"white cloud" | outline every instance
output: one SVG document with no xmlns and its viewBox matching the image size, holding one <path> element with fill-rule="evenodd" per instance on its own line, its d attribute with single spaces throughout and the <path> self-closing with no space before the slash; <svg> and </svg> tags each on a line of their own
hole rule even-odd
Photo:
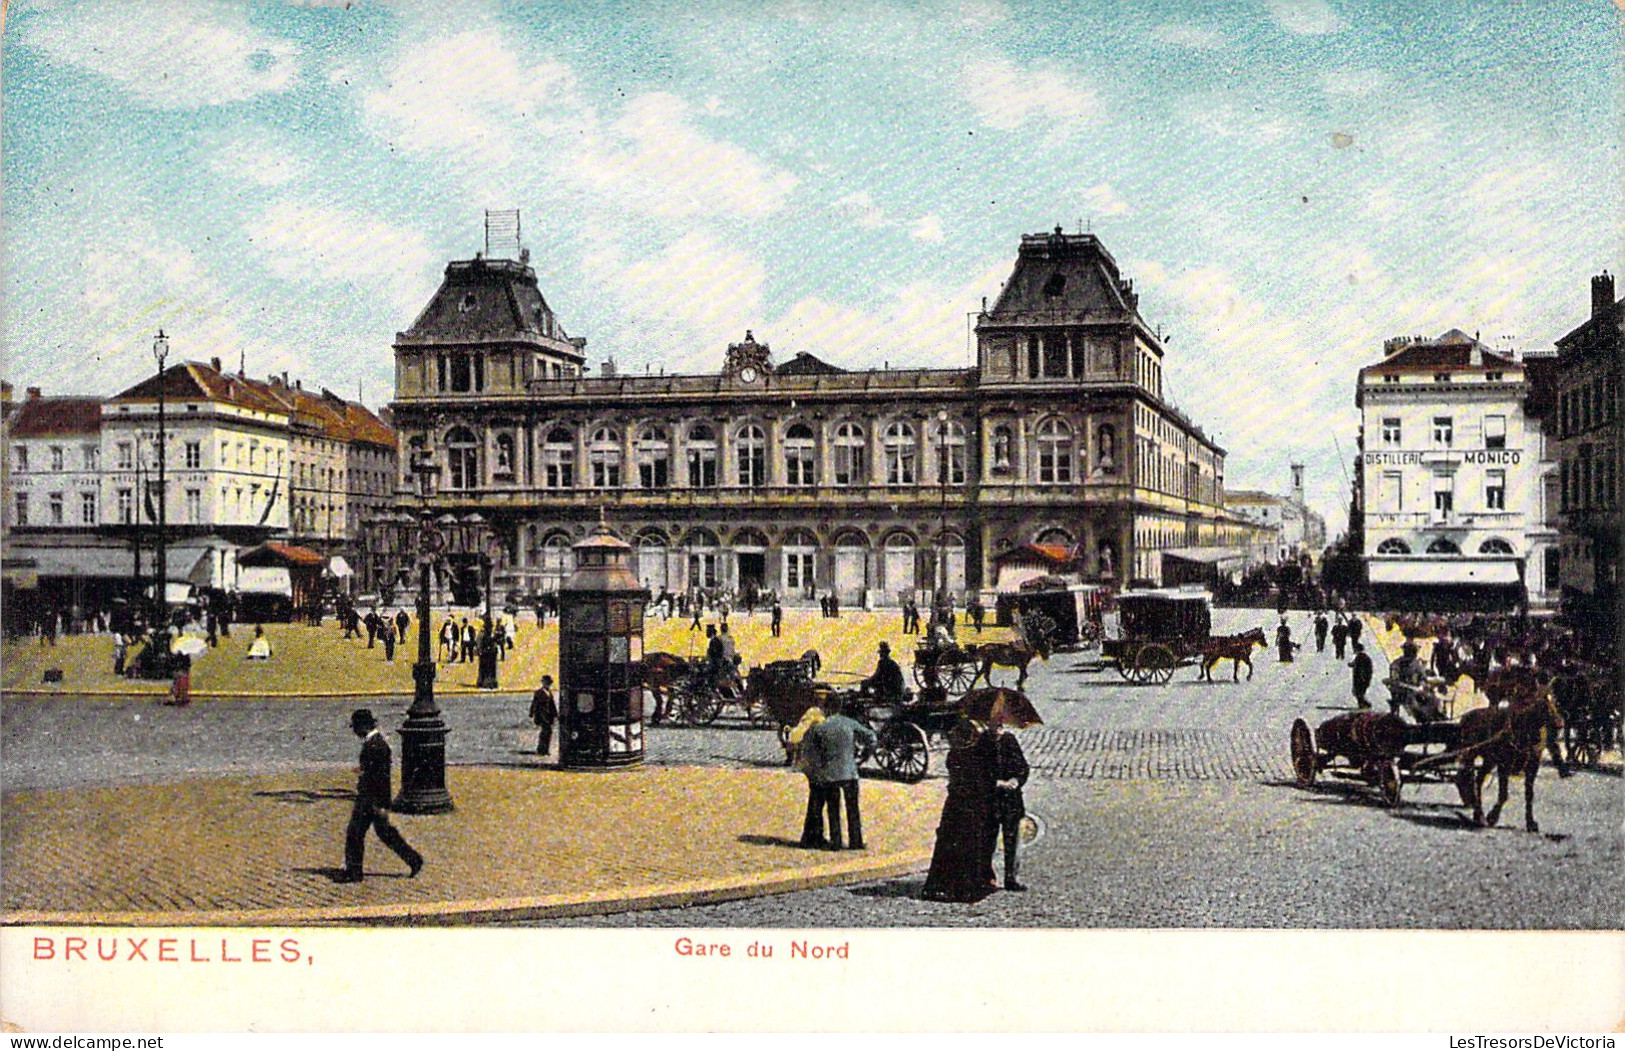
<svg viewBox="0 0 1625 1051">
<path fill-rule="evenodd" d="M 265 34 L 252 26 L 245 7 L 204 2 L 171 4 L 127 0 L 118 4 L 80 4 L 39 12 L 29 26 L 25 40 L 54 61 L 84 69 L 112 81 L 147 106 L 162 109 L 192 109 L 241 101 L 287 90 L 299 75 L 299 49 L 291 42 Z"/>
<path fill-rule="evenodd" d="M 380 219 L 345 210 L 286 199 L 269 207 L 247 226 L 247 233 L 264 255 L 267 267 L 280 277 L 302 288 L 334 284 L 353 285 L 385 299 L 393 316 L 409 316 L 422 306 L 423 289 L 431 284 L 435 260 L 420 234 L 398 228 Z"/>
<path fill-rule="evenodd" d="M 1223 33 L 1215 29 L 1182 23 L 1166 23 L 1153 28 L 1151 36 L 1157 41 L 1175 46 L 1199 50 L 1218 50 L 1224 48 L 1229 42 Z"/>
<path fill-rule="evenodd" d="M 1329 95 L 1336 97 L 1365 97 L 1385 90 L 1391 84 L 1391 77 L 1385 70 L 1374 68 L 1364 69 L 1344 69 L 1325 72 L 1319 77 L 1322 90 Z"/>
<path fill-rule="evenodd" d="M 872 196 L 866 191 L 858 191 L 843 196 L 835 202 L 835 209 L 851 216 L 858 227 L 865 229 L 879 229 L 888 224 L 884 210 L 874 203 Z"/>
<path fill-rule="evenodd" d="M 1010 8 L 1000 0 L 963 0 L 957 6 L 956 12 L 957 20 L 962 25 L 980 28 L 1007 21 L 1011 18 Z"/>
<path fill-rule="evenodd" d="M 1214 92 L 1186 97 L 1176 104 L 1175 113 L 1187 124 L 1205 134 L 1255 145 L 1271 145 L 1286 137 L 1292 130 L 1292 125 L 1282 117 L 1270 115 L 1257 108 L 1247 109 L 1226 97 Z"/>
<path fill-rule="evenodd" d="M 762 315 L 762 291 L 766 279 L 762 262 L 749 252 L 722 244 L 707 234 L 696 231 L 684 235 L 659 251 L 633 254 L 621 243 L 599 245 L 582 260 L 587 278 L 609 291 L 630 323 L 623 330 L 636 332 L 641 343 L 651 348 L 650 360 L 672 361 L 671 347 L 683 347 L 680 371 L 695 372 L 717 367 L 728 339 L 735 340 Z"/>
<path fill-rule="evenodd" d="M 1094 89 L 1074 76 L 1059 70 L 1022 67 L 1003 57 L 973 59 L 965 63 L 960 76 L 960 88 L 986 125 L 1002 130 L 1014 130 L 1030 124 L 1048 125 L 1051 136 L 1063 137 L 1097 120 L 1103 108 Z"/>
<path fill-rule="evenodd" d="M 1126 214 L 1131 211 L 1130 205 L 1110 184 L 1101 183 L 1084 191 L 1082 197 L 1091 217 L 1103 217 Z"/>
<path fill-rule="evenodd" d="M 946 239 L 941 218 L 935 212 L 921 217 L 910 232 L 911 239 L 927 243 L 941 243 Z"/>
<path fill-rule="evenodd" d="M 1267 0 L 1271 15 L 1282 28 L 1299 35 L 1320 35 L 1339 31 L 1343 24 L 1336 12 L 1323 0 Z"/>
<path fill-rule="evenodd" d="M 565 173 L 621 204 L 651 214 L 672 217 L 716 216 L 759 217 L 776 212 L 799 182 L 793 175 L 769 166 L 741 147 L 704 135 L 689 123 L 689 107 L 681 98 L 662 91 L 632 98 L 617 121 L 602 134 L 591 135 Z"/>
<path fill-rule="evenodd" d="M 301 157 L 265 142 L 247 138 L 240 138 L 218 148 L 208 159 L 209 168 L 224 177 L 265 187 L 283 186 L 304 175 L 309 168 Z"/>
</svg>

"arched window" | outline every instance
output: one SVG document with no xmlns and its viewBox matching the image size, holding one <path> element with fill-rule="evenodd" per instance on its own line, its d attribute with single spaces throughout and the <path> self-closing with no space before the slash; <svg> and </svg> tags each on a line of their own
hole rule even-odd
<svg viewBox="0 0 1625 1051">
<path fill-rule="evenodd" d="M 782 554 L 782 584 L 787 594 L 808 598 L 814 586 L 814 561 L 817 549 L 816 536 L 804 529 L 796 529 L 788 532 L 780 546 Z"/>
<path fill-rule="evenodd" d="M 618 432 L 609 427 L 598 427 L 593 433 L 587 450 L 592 488 L 619 488 L 621 484 L 621 457 L 620 438 Z"/>
<path fill-rule="evenodd" d="M 543 484 L 545 488 L 565 489 L 574 488 L 574 435 L 567 427 L 555 427 L 547 433 L 543 448 Z"/>
<path fill-rule="evenodd" d="M 1508 541 L 1500 538 L 1491 538 L 1484 541 L 1479 548 L 1479 553 L 1489 555 L 1514 555 L 1514 549 Z"/>
<path fill-rule="evenodd" d="M 787 484 L 791 486 L 813 486 L 816 482 L 814 433 L 807 424 L 795 423 L 786 430 L 784 448 Z"/>
<path fill-rule="evenodd" d="M 956 420 L 938 421 L 936 434 L 938 445 L 937 481 L 939 485 L 963 485 L 965 481 L 965 451 L 966 439 L 964 427 Z"/>
<path fill-rule="evenodd" d="M 705 529 L 694 529 L 685 538 L 689 565 L 688 586 L 693 587 L 716 587 L 720 583 L 718 541 L 715 534 Z"/>
<path fill-rule="evenodd" d="M 479 483 L 478 464 L 478 444 L 473 432 L 466 428 L 457 427 L 447 433 L 446 440 L 448 467 L 448 488 L 456 490 L 474 489 Z"/>
<path fill-rule="evenodd" d="M 667 537 L 658 530 L 650 529 L 639 534 L 635 542 L 635 573 L 644 586 L 657 593 L 669 586 L 667 571 Z"/>
<path fill-rule="evenodd" d="M 916 455 L 915 434 L 912 426 L 903 422 L 895 422 L 888 426 L 884 434 L 883 448 L 887 485 L 912 485 L 916 483 Z"/>
<path fill-rule="evenodd" d="M 737 479 L 740 487 L 759 488 L 766 485 L 766 441 L 764 431 L 753 423 L 740 429 L 736 434 Z"/>
<path fill-rule="evenodd" d="M 652 425 L 642 429 L 638 434 L 635 451 L 639 473 L 639 485 L 645 489 L 666 489 L 670 483 L 670 446 L 668 434 L 664 428 L 657 425 Z"/>
<path fill-rule="evenodd" d="M 1051 527 L 1040 532 L 1035 539 L 1036 544 L 1059 546 L 1070 548 L 1074 543 L 1072 535 L 1064 529 L 1057 527 Z"/>
<path fill-rule="evenodd" d="M 867 483 L 866 435 L 863 428 L 856 423 L 846 422 L 837 426 L 834 441 L 834 484 L 840 486 L 861 486 Z"/>
<path fill-rule="evenodd" d="M 1038 481 L 1042 484 L 1062 484 L 1072 481 L 1072 429 L 1064 420 L 1053 418 L 1042 422 L 1037 433 L 1038 457 Z"/>
<path fill-rule="evenodd" d="M 1431 542 L 1426 549 L 1427 554 L 1440 554 L 1457 555 L 1461 553 L 1459 546 L 1456 542 L 1446 537 L 1440 537 Z"/>
<path fill-rule="evenodd" d="M 545 539 L 542 549 L 543 588 L 548 591 L 556 591 L 573 570 L 573 555 L 570 538 L 562 533 L 554 533 Z"/>
<path fill-rule="evenodd" d="M 1114 473 L 1116 468 L 1115 456 L 1116 452 L 1116 437 L 1114 427 L 1110 424 L 1102 424 L 1097 431 L 1097 461 L 1099 469 L 1105 473 Z"/>
<path fill-rule="evenodd" d="M 687 461 L 690 487 L 699 488 L 714 488 L 718 485 L 717 468 L 717 444 L 714 431 L 708 425 L 696 424 L 689 429 L 687 443 Z"/>
<path fill-rule="evenodd" d="M 1377 548 L 1376 553 L 1380 555 L 1408 555 L 1412 553 L 1408 544 L 1398 538 L 1390 538 L 1381 542 Z"/>
</svg>

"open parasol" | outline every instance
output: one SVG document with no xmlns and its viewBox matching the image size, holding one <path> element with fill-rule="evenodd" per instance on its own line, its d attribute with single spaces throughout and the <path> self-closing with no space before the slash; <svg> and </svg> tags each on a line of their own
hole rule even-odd
<svg viewBox="0 0 1625 1051">
<path fill-rule="evenodd" d="M 1013 729 L 1022 729 L 1043 723 L 1042 718 L 1028 699 L 1022 692 L 1008 688 L 999 687 L 974 690 L 965 694 L 959 703 L 959 711 L 970 719 L 991 725 L 996 721 Z"/>
</svg>

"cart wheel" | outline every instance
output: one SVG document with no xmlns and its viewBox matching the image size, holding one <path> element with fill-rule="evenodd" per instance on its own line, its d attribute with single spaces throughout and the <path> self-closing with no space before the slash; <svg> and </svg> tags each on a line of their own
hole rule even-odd
<svg viewBox="0 0 1625 1051">
<path fill-rule="evenodd" d="M 1178 662 L 1173 652 L 1168 646 L 1161 644 L 1149 644 L 1141 649 L 1137 657 L 1137 662 L 1144 670 L 1144 683 L 1165 684 L 1170 681 Z"/>
<path fill-rule="evenodd" d="M 1313 742 L 1310 729 L 1305 721 L 1300 718 L 1295 720 L 1291 727 L 1290 742 L 1292 763 L 1297 785 L 1306 788 L 1313 784 L 1318 773 L 1319 761 Z"/>
<path fill-rule="evenodd" d="M 930 754 L 927 740 L 922 730 L 914 724 L 895 720 L 886 725 L 879 735 L 877 754 L 882 769 L 895 778 L 906 783 L 916 783 L 923 779 L 929 767 Z"/>
<path fill-rule="evenodd" d="M 677 711 L 683 724 L 689 726 L 698 726 L 713 721 L 716 715 L 711 697 L 697 688 L 684 686 L 678 699 Z"/>
<path fill-rule="evenodd" d="M 930 686 L 927 666 L 917 660 L 912 667 L 912 676 L 917 686 L 922 688 L 926 688 Z"/>
<path fill-rule="evenodd" d="M 1571 750 L 1570 763 L 1586 768 L 1593 768 L 1601 761 L 1600 731 L 1588 728 L 1583 731 Z"/>
<path fill-rule="evenodd" d="M 949 689 L 957 693 L 961 693 L 969 689 L 979 673 L 979 662 L 969 656 L 965 656 L 949 663 L 946 669 L 946 684 Z"/>
<path fill-rule="evenodd" d="M 1378 782 L 1384 804 L 1391 808 L 1398 807 L 1401 801 L 1401 779 L 1398 761 L 1393 759 L 1379 761 L 1377 773 Z"/>
<path fill-rule="evenodd" d="M 1124 659 L 1120 656 L 1116 661 L 1115 665 L 1116 669 L 1122 678 L 1126 681 L 1132 682 L 1136 681 L 1134 673 L 1134 669 L 1131 664 L 1125 663 Z"/>
</svg>

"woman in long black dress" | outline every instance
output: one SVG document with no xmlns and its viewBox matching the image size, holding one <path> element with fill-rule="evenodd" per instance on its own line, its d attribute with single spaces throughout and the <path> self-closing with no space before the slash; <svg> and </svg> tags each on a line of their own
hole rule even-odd
<svg viewBox="0 0 1625 1051">
<path fill-rule="evenodd" d="M 949 735 L 948 790 L 936 836 L 935 849 L 923 896 L 934 901 L 976 902 L 995 889 L 987 849 L 989 829 L 994 825 L 994 789 L 997 765 L 997 741 L 985 725 L 963 718 Z"/>
</svg>

